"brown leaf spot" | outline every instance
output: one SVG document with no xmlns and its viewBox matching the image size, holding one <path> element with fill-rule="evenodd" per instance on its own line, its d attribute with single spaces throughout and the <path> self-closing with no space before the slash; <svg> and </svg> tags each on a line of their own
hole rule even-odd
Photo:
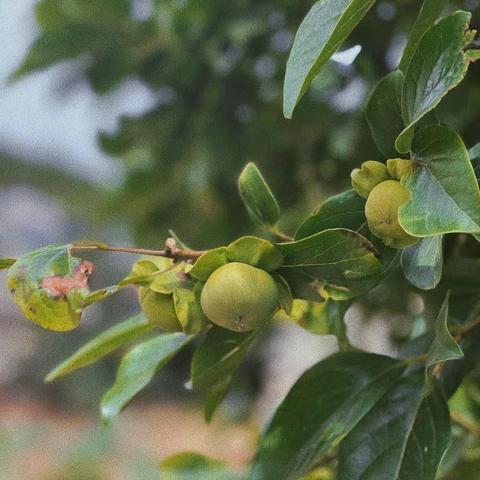
<svg viewBox="0 0 480 480">
<path fill-rule="evenodd" d="M 40 286 L 48 291 L 52 295 L 57 298 L 64 298 L 72 290 L 78 288 L 83 288 L 87 287 L 89 278 L 93 272 L 95 268 L 94 264 L 84 259 L 78 266 L 72 276 L 65 276 L 57 275 L 43 278 L 40 284 Z"/>
</svg>

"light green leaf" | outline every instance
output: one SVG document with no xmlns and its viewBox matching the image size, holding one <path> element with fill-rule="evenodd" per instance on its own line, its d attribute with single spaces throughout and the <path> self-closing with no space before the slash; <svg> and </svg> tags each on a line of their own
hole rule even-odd
<svg viewBox="0 0 480 480">
<path fill-rule="evenodd" d="M 0 258 L 0 270 L 3 269 L 7 269 L 11 267 L 16 261 L 15 259 L 4 258 Z"/>
<path fill-rule="evenodd" d="M 27 318 L 44 328 L 56 331 L 67 331 L 77 327 L 80 322 L 82 312 L 85 305 L 85 298 L 89 295 L 88 279 L 93 270 L 93 266 L 90 262 L 84 261 L 71 255 L 71 245 L 51 245 L 34 251 L 18 259 L 10 268 L 7 281 L 8 287 L 13 293 L 15 302 L 19 305 Z"/>
<path fill-rule="evenodd" d="M 106 287 L 95 291 L 91 293 L 85 298 L 84 305 L 87 306 L 91 305 L 95 303 L 103 300 L 115 294 L 122 288 L 118 285 L 114 285 L 112 286 Z"/>
<path fill-rule="evenodd" d="M 199 454 L 191 452 L 183 452 L 167 458 L 161 462 L 160 467 L 161 480 L 234 480 L 239 478 L 231 472 L 223 462 L 211 459 Z"/>
<path fill-rule="evenodd" d="M 227 248 L 227 257 L 230 262 L 239 262 L 248 264 L 267 271 L 273 271 L 278 269 L 283 263 L 283 256 L 280 250 L 275 245 L 268 241 L 251 236 L 246 236 L 240 238 L 232 243 Z"/>
<path fill-rule="evenodd" d="M 176 353 L 180 350 L 192 339 L 180 333 L 174 333 L 172 334 L 165 334 L 157 336 L 137 346 L 125 355 L 119 366 L 114 384 L 104 395 L 101 402 L 101 410 L 102 418 L 108 422 L 118 415 L 128 402 L 150 382 L 159 369 L 166 365 L 173 357 Z"/>
<path fill-rule="evenodd" d="M 467 151 L 460 137 L 452 130 L 445 126 L 433 125 L 420 130 L 415 136 L 412 146 L 413 157 L 418 163 L 417 168 L 403 178 L 402 181 L 411 193 L 411 200 L 399 208 L 399 221 L 402 226 L 409 234 L 420 237 L 426 237 L 453 232 L 480 233 L 480 193 L 471 163 L 468 157 Z"/>
<path fill-rule="evenodd" d="M 419 44 L 421 39 L 425 33 L 435 22 L 439 18 L 449 0 L 424 0 L 418 16 L 409 34 L 407 44 L 403 53 L 399 68 L 402 72 L 406 70 Z"/>
<path fill-rule="evenodd" d="M 284 87 L 284 115 L 287 119 L 292 117 L 294 109 L 307 90 L 316 75 L 349 35 L 376 1 L 374 0 L 319 0 L 310 10 L 297 31 L 287 64 Z"/>
<path fill-rule="evenodd" d="M 334 287 L 335 293 L 331 291 L 332 298 L 340 300 L 351 298 L 370 288 L 370 281 L 379 278 L 382 272 L 382 264 L 378 258 L 379 254 L 373 245 L 362 236 L 353 231 L 344 229 L 329 229 L 297 241 L 277 245 L 284 255 L 284 265 L 280 272 L 281 274 L 290 267 L 300 267 L 306 272 L 316 278 L 321 285 Z"/>
<path fill-rule="evenodd" d="M 465 45 L 464 36 L 470 21 L 471 13 L 459 11 L 445 18 L 429 29 L 422 38 L 405 73 L 405 78 L 402 93 L 402 112 L 406 127 L 397 139 L 396 148 L 401 153 L 407 153 L 409 142 L 405 140 L 404 136 L 411 136 L 411 129 L 418 121 L 435 108 L 445 95 L 462 81 L 467 71 L 470 61 L 464 50 Z"/>
<path fill-rule="evenodd" d="M 249 163 L 245 167 L 239 177 L 238 182 L 238 187 L 240 195 L 252 219 L 264 226 L 271 227 L 277 223 L 280 217 L 280 210 L 277 201 L 259 170 L 257 166 L 253 163 Z"/>
<path fill-rule="evenodd" d="M 440 462 L 450 440 L 450 420 L 448 408 L 442 393 L 437 385 L 425 399 L 423 395 L 424 378 L 420 372 L 404 378 L 385 395 L 358 424 L 341 444 L 339 453 L 338 480 L 435 480 Z"/>
<path fill-rule="evenodd" d="M 299 240 L 328 229 L 339 228 L 343 228 L 351 230 L 358 230 L 366 221 L 364 210 L 365 210 L 365 200 L 352 190 L 347 191 L 329 198 L 322 203 L 319 208 L 312 213 L 302 224 L 298 229 L 295 235 L 295 240 Z"/>
<path fill-rule="evenodd" d="M 264 329 L 246 333 L 238 333 L 214 326 L 206 335 L 203 341 L 197 348 L 193 356 L 191 364 L 191 378 L 193 389 L 214 394 L 209 399 L 207 406 L 206 417 L 209 422 L 216 408 L 223 398 L 235 372 L 256 340 Z"/>
<path fill-rule="evenodd" d="M 432 371 L 431 367 L 439 363 L 443 363 L 448 361 L 461 359 L 464 356 L 462 350 L 450 333 L 448 326 L 449 294 L 447 294 L 435 323 L 435 333 L 433 341 L 428 352 L 426 363 L 427 373 Z"/>
<path fill-rule="evenodd" d="M 227 255 L 227 247 L 220 247 L 208 251 L 201 256 L 195 263 L 188 273 L 193 277 L 199 280 L 203 281 L 207 281 L 209 277 L 215 270 L 224 265 L 228 262 Z"/>
<path fill-rule="evenodd" d="M 313 302 L 299 299 L 295 299 L 289 316 L 292 321 L 311 333 L 318 335 L 333 335 L 337 336 L 341 349 L 344 350 L 350 348 L 346 332 L 346 327 L 344 321 L 344 315 L 351 302 L 342 302 L 328 299 L 323 302 Z"/>
<path fill-rule="evenodd" d="M 403 250 L 401 256 L 401 264 L 405 276 L 410 283 L 419 289 L 426 290 L 434 289 L 441 280 L 443 267 L 443 250 L 442 246 L 443 235 L 437 235 L 420 240 L 417 244 Z"/>
<path fill-rule="evenodd" d="M 403 73 L 397 70 L 389 74 L 379 81 L 372 92 L 367 104 L 365 112 L 368 124 L 374 140 L 379 151 L 387 158 L 394 158 L 398 156 L 395 146 L 395 142 L 400 133 L 404 130 L 405 124 L 402 116 L 401 101 L 401 97 L 404 79 Z"/>
<path fill-rule="evenodd" d="M 209 325 L 209 321 L 203 312 L 196 298 L 193 289 L 178 288 L 173 291 L 173 296 L 175 312 L 182 327 L 184 332 L 189 335 L 195 334 L 205 329 Z"/>
<path fill-rule="evenodd" d="M 50 382 L 74 371 L 96 362 L 107 355 L 111 353 L 140 335 L 153 329 L 154 327 L 145 317 L 142 313 L 108 329 L 83 346 L 67 359 L 54 369 L 46 376 L 45 381 Z"/>
<path fill-rule="evenodd" d="M 154 280 L 152 282 L 149 286 L 150 289 L 157 293 L 169 295 L 177 288 L 187 288 L 192 285 L 185 273 L 186 266 L 185 262 L 180 262 L 167 270 L 155 274 Z"/>
<path fill-rule="evenodd" d="M 388 357 L 358 352 L 347 352 L 334 355 L 318 363 L 304 374 L 293 387 L 276 412 L 270 424 L 262 436 L 249 479 L 254 480 L 293 480 L 310 471 L 318 464 L 324 454 L 339 443 L 377 403 L 398 380 L 404 370 L 402 364 Z"/>
</svg>

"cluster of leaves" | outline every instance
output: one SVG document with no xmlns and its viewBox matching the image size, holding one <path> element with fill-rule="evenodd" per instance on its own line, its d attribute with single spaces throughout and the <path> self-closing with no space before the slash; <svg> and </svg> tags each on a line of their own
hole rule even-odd
<svg viewBox="0 0 480 480">
<path fill-rule="evenodd" d="M 182 271 L 172 281 L 171 270 L 151 268 L 151 259 L 142 260 L 120 284 L 91 293 L 86 288 L 85 264 L 71 255 L 72 248 L 81 249 L 83 245 L 49 246 L 16 260 L 2 259 L 0 266 L 9 269 L 9 285 L 27 316 L 41 325 L 59 331 L 77 326 L 82 309 L 132 283 L 172 297 L 182 332 L 158 333 L 154 324 L 141 315 L 113 327 L 82 348 L 46 377 L 50 381 L 94 362 L 150 330 L 152 336 L 129 351 L 120 364 L 114 385 L 102 398 L 102 416 L 109 422 L 183 346 L 200 338 L 191 362 L 191 386 L 206 395 L 205 416 L 209 421 L 231 385 L 236 370 L 264 329 L 240 333 L 212 325 L 203 318 L 196 291 L 219 267 L 234 260 L 274 273 L 280 294 L 280 308 L 273 320 L 288 319 L 316 334 L 334 334 L 339 340 L 340 352 L 315 365 L 300 378 L 280 405 L 262 436 L 247 479 L 328 479 L 334 467 L 338 478 L 435 480 L 443 458 L 442 474 L 447 474 L 461 459 L 463 449 L 446 452 L 452 435 L 448 398 L 463 435 L 476 417 L 474 389 L 461 382 L 476 367 L 480 302 L 470 280 L 478 275 L 477 241 L 480 237 L 480 194 L 477 176 L 478 146 L 468 150 L 457 132 L 438 123 L 435 110 L 443 98 L 463 80 L 471 63 L 480 57 L 480 51 L 472 47 L 476 33 L 469 29 L 470 13 L 459 11 L 439 19 L 446 1 L 426 0 L 408 39 L 399 68 L 382 79 L 371 94 L 366 113 L 372 136 L 384 158 L 410 162 L 398 179 L 411 196 L 398 210 L 398 224 L 418 242 L 400 251 L 387 247 L 368 230 L 364 199 L 352 189 L 330 198 L 300 224 L 293 239 L 277 229 L 281 214 L 278 203 L 256 166 L 248 163 L 239 178 L 239 192 L 254 222 L 283 241 L 276 242 L 256 237 L 243 237 L 226 246 L 207 251 L 196 260 L 176 264 Z M 354 350 L 348 342 L 343 317 L 351 301 L 370 292 L 396 271 L 402 271 L 407 281 L 419 289 L 442 296 L 442 306 L 431 329 L 404 342 L 398 359 Z M 287 66 L 284 91 L 284 113 L 289 118 L 319 71 L 376 2 L 361 0 L 321 0 L 313 6 L 298 30 Z M 220 463 L 189 453 L 166 460 L 161 468 L 165 477 L 237 478 Z M 460 278 L 458 265 L 471 265 Z M 96 244 L 87 248 L 110 249 L 106 245 Z M 474 438 L 464 448 L 477 444 Z"/>
</svg>

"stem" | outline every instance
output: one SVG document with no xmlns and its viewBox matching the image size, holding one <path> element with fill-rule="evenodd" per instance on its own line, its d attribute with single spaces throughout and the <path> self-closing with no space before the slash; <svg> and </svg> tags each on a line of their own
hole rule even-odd
<svg viewBox="0 0 480 480">
<path fill-rule="evenodd" d="M 275 236 L 280 240 L 287 242 L 290 242 L 294 240 L 292 237 L 286 234 L 276 227 L 270 227 L 269 231 L 270 231 L 271 234 Z"/>
<path fill-rule="evenodd" d="M 195 261 L 207 251 L 198 251 L 185 248 L 178 248 L 175 239 L 171 238 L 168 238 L 165 243 L 165 248 L 161 250 L 156 250 L 127 247 L 117 247 L 99 243 L 72 243 L 72 250 L 97 250 L 145 255 L 157 256 L 169 258 L 176 260 L 186 260 Z"/>
<path fill-rule="evenodd" d="M 462 415 L 456 412 L 452 411 L 450 415 L 451 415 L 452 420 L 458 425 L 469 432 L 476 436 L 480 436 L 480 426 L 470 420 Z"/>
</svg>

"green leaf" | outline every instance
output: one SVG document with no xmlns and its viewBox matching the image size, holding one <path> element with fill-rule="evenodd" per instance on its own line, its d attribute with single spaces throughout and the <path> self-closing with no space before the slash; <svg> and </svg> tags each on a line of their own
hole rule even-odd
<svg viewBox="0 0 480 480">
<path fill-rule="evenodd" d="M 86 298 L 89 294 L 88 279 L 93 270 L 93 266 L 90 262 L 84 261 L 71 255 L 71 245 L 49 245 L 49 246 L 36 250 L 20 258 L 10 267 L 7 280 L 8 287 L 14 295 L 14 300 L 21 308 L 27 318 L 44 328 L 56 331 L 67 331 L 77 327 L 80 321 Z"/>
<path fill-rule="evenodd" d="M 155 292 L 168 295 L 173 293 L 176 288 L 188 288 L 191 284 L 191 283 L 185 274 L 186 262 L 180 262 L 167 270 L 155 274 L 154 280 L 152 282 L 148 287 Z"/>
<path fill-rule="evenodd" d="M 447 294 L 435 323 L 435 333 L 433 341 L 428 352 L 426 363 L 427 373 L 432 371 L 431 367 L 439 363 L 449 362 L 448 361 L 461 359 L 464 356 L 462 350 L 450 333 L 448 325 L 449 294 Z"/>
<path fill-rule="evenodd" d="M 275 273 L 273 277 L 276 282 L 279 294 L 279 303 L 281 308 L 288 314 L 290 314 L 292 309 L 293 303 L 293 298 L 291 290 L 289 285 L 285 278 Z"/>
<path fill-rule="evenodd" d="M 239 478 L 231 472 L 224 463 L 211 459 L 199 454 L 191 452 L 183 452 L 167 458 L 161 462 L 160 467 L 161 480 L 232 480 Z"/>
<path fill-rule="evenodd" d="M 227 248 L 227 257 L 230 262 L 239 262 L 248 264 L 267 271 L 273 271 L 278 269 L 283 263 L 283 256 L 280 250 L 275 245 L 268 241 L 251 236 L 246 236 L 240 238 L 232 243 Z"/>
<path fill-rule="evenodd" d="M 50 382 L 74 371 L 92 364 L 121 347 L 135 338 L 155 328 L 145 317 L 143 314 L 139 314 L 108 329 L 83 346 L 67 359 L 54 369 L 46 376 L 45 381 Z"/>
<path fill-rule="evenodd" d="M 291 312 L 289 316 L 292 321 L 311 333 L 318 335 L 336 335 L 341 349 L 344 350 L 350 347 L 346 332 L 346 327 L 344 321 L 344 315 L 351 302 L 342 302 L 328 299 L 323 302 L 314 302 L 298 299 L 294 299 Z"/>
<path fill-rule="evenodd" d="M 297 31 L 287 64 L 284 87 L 284 115 L 287 119 L 292 117 L 294 109 L 307 90 L 316 75 L 349 35 L 376 1 L 374 0 L 321 0 L 314 4 Z"/>
<path fill-rule="evenodd" d="M 227 247 L 220 247 L 208 251 L 198 258 L 198 259 L 188 273 L 195 278 L 202 281 L 207 281 L 209 277 L 214 271 L 228 262 L 227 255 Z"/>
<path fill-rule="evenodd" d="M 303 375 L 292 388 L 276 412 L 269 426 L 262 436 L 249 479 L 254 480 L 294 480 L 313 469 L 319 462 L 324 454 L 339 443 L 375 405 L 398 380 L 404 370 L 402 364 L 388 357 L 360 352 L 347 352 L 333 355 L 317 364 Z"/>
<path fill-rule="evenodd" d="M 452 130 L 446 126 L 432 125 L 421 130 L 416 134 L 412 146 L 412 154 L 417 163 L 417 168 L 405 176 L 402 181 L 411 193 L 411 200 L 399 208 L 399 221 L 402 226 L 409 234 L 420 237 L 426 237 L 453 232 L 480 233 L 480 192 L 467 151 L 460 137 Z"/>
<path fill-rule="evenodd" d="M 184 332 L 189 335 L 195 334 L 203 330 L 208 326 L 210 322 L 203 312 L 196 298 L 193 289 L 178 288 L 173 291 L 173 296 L 175 312 L 182 327 Z"/>
<path fill-rule="evenodd" d="M 119 414 L 129 401 L 145 387 L 152 379 L 156 373 L 172 359 L 174 355 L 186 345 L 190 341 L 191 337 L 187 337 L 183 334 L 179 333 L 165 334 L 157 336 L 137 346 L 125 355 L 119 366 L 114 384 L 104 395 L 101 402 L 101 411 L 102 417 L 106 422 L 110 421 Z"/>
<path fill-rule="evenodd" d="M 434 289 L 441 280 L 443 267 L 443 235 L 437 235 L 420 240 L 417 244 L 403 250 L 401 256 L 401 263 L 404 274 L 408 281 L 417 288 L 424 290 Z"/>
<path fill-rule="evenodd" d="M 214 326 L 206 335 L 203 341 L 197 348 L 193 356 L 191 364 L 191 378 L 193 389 L 208 392 L 213 391 L 213 395 L 209 400 L 209 409 L 206 416 L 209 421 L 218 405 L 223 398 L 235 372 L 253 344 L 263 330 L 262 329 L 246 333 L 238 333 Z"/>
<path fill-rule="evenodd" d="M 11 267 L 16 261 L 15 259 L 4 258 L 0 258 L 0 270 L 3 269 L 7 269 Z"/>
<path fill-rule="evenodd" d="M 424 0 L 418 16 L 409 34 L 408 39 L 399 67 L 400 71 L 405 71 L 407 68 L 419 44 L 421 39 L 425 33 L 435 22 L 439 18 L 449 0 Z"/>
<path fill-rule="evenodd" d="M 325 230 L 335 228 L 343 228 L 351 230 L 358 230 L 366 221 L 364 210 L 365 210 L 365 200 L 352 190 L 347 191 L 329 198 L 322 203 L 319 208 L 312 213 L 302 224 L 298 229 L 295 235 L 295 240 L 299 240 Z"/>
<path fill-rule="evenodd" d="M 122 288 L 118 285 L 114 285 L 112 286 L 106 287 L 95 291 L 91 293 L 86 297 L 84 302 L 84 306 L 88 306 L 103 300 L 115 294 Z"/>
<path fill-rule="evenodd" d="M 403 379 L 384 396 L 359 423 L 341 444 L 339 453 L 338 480 L 435 480 L 440 462 L 450 440 L 450 419 L 448 409 L 443 394 L 437 385 L 426 399 L 422 396 L 424 383 L 423 375 L 417 373 Z"/>
<path fill-rule="evenodd" d="M 316 278 L 325 285 L 335 287 L 337 293 L 332 293 L 332 298 L 343 300 L 356 296 L 360 291 L 364 294 L 364 289 L 370 287 L 366 280 L 371 280 L 380 277 L 382 270 L 382 265 L 377 257 L 378 253 L 374 246 L 362 236 L 353 231 L 344 229 L 329 229 L 294 242 L 276 244 L 283 254 L 285 259 L 280 274 L 289 267 L 300 267 L 306 272 Z"/>
<path fill-rule="evenodd" d="M 470 21 L 471 13 L 459 11 L 445 18 L 430 28 L 422 38 L 405 73 L 402 95 L 402 112 L 406 127 L 397 139 L 396 148 L 401 153 L 409 152 L 408 143 L 404 137 L 411 134 L 411 127 L 436 107 L 445 95 L 462 81 L 467 71 L 470 61 L 464 50 L 464 36 Z"/>
<path fill-rule="evenodd" d="M 239 177 L 238 182 L 239 193 L 252 219 L 264 226 L 271 227 L 277 223 L 280 217 L 280 210 L 277 201 L 259 170 L 257 166 L 253 163 L 249 163 L 245 167 Z"/>
<path fill-rule="evenodd" d="M 401 103 L 401 97 L 404 79 L 403 73 L 397 70 L 389 74 L 379 81 L 372 92 L 367 104 L 365 112 L 368 124 L 372 135 L 378 149 L 386 158 L 393 158 L 398 155 L 395 146 L 395 142 L 400 133 L 404 130 L 405 124 L 402 116 Z"/>
</svg>

